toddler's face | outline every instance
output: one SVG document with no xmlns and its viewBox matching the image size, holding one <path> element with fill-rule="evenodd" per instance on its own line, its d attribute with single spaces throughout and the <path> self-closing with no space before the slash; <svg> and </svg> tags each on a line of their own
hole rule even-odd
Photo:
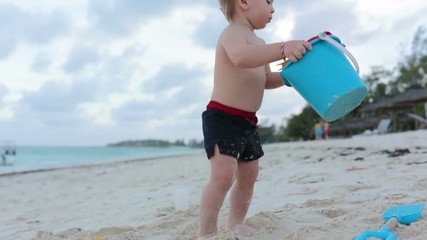
<svg viewBox="0 0 427 240">
<path fill-rule="evenodd" d="M 251 23 L 255 29 L 260 29 L 265 28 L 266 25 L 272 20 L 274 11 L 273 2 L 275 0 L 248 0 L 249 6 L 249 11 L 251 11 L 250 18 Z"/>
</svg>

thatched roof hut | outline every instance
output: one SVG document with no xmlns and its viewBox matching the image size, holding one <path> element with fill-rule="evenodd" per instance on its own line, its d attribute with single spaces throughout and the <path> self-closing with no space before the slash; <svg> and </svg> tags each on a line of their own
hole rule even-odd
<svg viewBox="0 0 427 240">
<path fill-rule="evenodd" d="M 369 104 L 365 105 L 360 108 L 361 112 L 370 112 L 374 111 L 383 110 L 405 108 L 409 108 L 414 106 L 419 103 L 427 101 L 427 88 L 423 88 L 418 85 L 412 85 L 404 92 L 391 97 L 384 98 Z"/>
<path fill-rule="evenodd" d="M 418 85 L 414 85 L 410 87 L 406 90 L 406 91 L 400 94 L 393 97 L 393 101 L 396 106 L 412 104 L 413 105 L 417 104 L 421 102 L 427 102 L 427 88 L 422 88 L 422 87 Z"/>
</svg>

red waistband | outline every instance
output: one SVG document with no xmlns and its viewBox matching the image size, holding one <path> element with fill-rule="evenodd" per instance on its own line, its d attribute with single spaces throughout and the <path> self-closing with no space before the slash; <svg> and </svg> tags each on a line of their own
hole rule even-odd
<svg viewBox="0 0 427 240">
<path fill-rule="evenodd" d="M 208 105 L 207 104 L 207 109 L 216 109 L 225 112 L 229 114 L 236 115 L 245 118 L 255 118 L 256 116 L 256 112 L 249 112 L 238 109 L 232 107 L 226 106 L 222 104 L 215 101 L 210 101 Z"/>
</svg>

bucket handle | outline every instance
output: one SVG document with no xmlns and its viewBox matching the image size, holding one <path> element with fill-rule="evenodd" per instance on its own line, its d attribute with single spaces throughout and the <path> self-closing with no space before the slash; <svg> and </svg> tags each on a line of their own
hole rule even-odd
<svg viewBox="0 0 427 240">
<path fill-rule="evenodd" d="M 344 47 L 339 43 L 333 39 L 323 32 L 320 32 L 318 36 L 320 39 L 328 42 L 340 50 L 345 53 L 345 54 L 352 62 L 358 74 L 360 71 L 360 69 L 358 64 L 356 60 L 352 54 Z"/>
</svg>

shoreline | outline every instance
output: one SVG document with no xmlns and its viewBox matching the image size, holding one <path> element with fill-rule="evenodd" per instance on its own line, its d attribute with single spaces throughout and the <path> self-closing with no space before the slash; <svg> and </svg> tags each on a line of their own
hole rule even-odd
<svg viewBox="0 0 427 240">
<path fill-rule="evenodd" d="M 70 165 L 54 167 L 48 167 L 42 168 L 42 167 L 31 169 L 18 170 L 9 172 L 0 172 L 0 178 L 3 177 L 17 175 L 34 173 L 39 172 L 44 172 L 61 170 L 77 168 L 90 168 L 100 166 L 124 163 L 143 161 L 148 160 L 152 160 L 166 158 L 183 156 L 188 155 L 193 155 L 198 154 L 195 149 L 194 152 L 186 153 L 177 153 L 169 155 L 159 156 L 154 156 L 138 158 L 125 159 L 121 160 L 112 160 L 103 162 L 85 163 Z M 10 167 L 9 165 L 4 167 Z"/>
<path fill-rule="evenodd" d="M 257 229 L 258 233 L 252 240 L 302 239 L 307 240 L 330 239 L 334 240 L 351 239 L 366 230 L 376 230 L 383 223 L 382 213 L 391 206 L 419 203 L 427 203 L 427 130 L 344 139 L 270 144 L 263 146 L 266 154 L 260 161 L 260 171 L 251 205 L 247 217 L 247 223 Z M 5 240 L 20 239 L 52 240 L 61 239 L 104 239 L 185 240 L 197 238 L 199 201 L 201 192 L 210 175 L 209 162 L 203 152 L 182 156 L 167 157 L 102 165 L 45 172 L 0 177 L 0 197 L 3 203 L 0 207 L 0 238 Z M 425 231 L 427 212 L 411 226 L 400 225 L 393 230 L 400 239 L 425 240 L 427 236 Z M 227 197 L 219 216 L 220 237 L 224 239 L 236 237 L 224 229 L 229 205 Z M 179 211 L 175 209 L 176 192 L 184 188 L 188 193 L 188 208 Z"/>
</svg>

